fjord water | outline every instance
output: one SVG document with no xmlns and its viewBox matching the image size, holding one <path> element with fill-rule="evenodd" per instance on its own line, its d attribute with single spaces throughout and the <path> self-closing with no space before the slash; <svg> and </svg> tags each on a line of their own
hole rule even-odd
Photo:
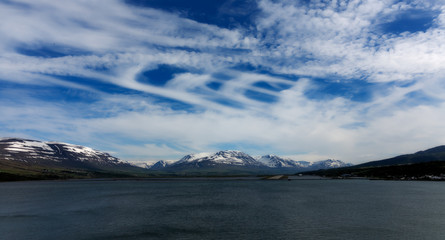
<svg viewBox="0 0 445 240">
<path fill-rule="evenodd" d="M 445 182 L 417 182 L 350 180 L 300 180 L 290 181 L 222 180 L 202 179 L 198 180 L 101 181 L 48 181 L 0 183 L 0 239 L 202 239 L 445 239 Z"/>
</svg>

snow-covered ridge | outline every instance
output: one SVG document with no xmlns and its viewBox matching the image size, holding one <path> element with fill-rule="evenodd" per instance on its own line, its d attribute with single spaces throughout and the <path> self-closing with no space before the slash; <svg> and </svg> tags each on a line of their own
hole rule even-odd
<svg viewBox="0 0 445 240">
<path fill-rule="evenodd" d="M 185 156 L 178 161 L 178 163 L 181 162 L 192 162 L 196 160 L 200 161 L 201 160 L 202 162 L 202 159 L 209 157 L 213 154 L 211 153 L 204 152 L 206 153 L 202 153 L 190 154 Z"/>
<path fill-rule="evenodd" d="M 49 146 L 46 143 L 33 140 L 27 140 L 23 139 L 23 140 L 19 139 L 9 138 L 3 138 L 0 140 L 0 144 L 8 146 L 4 148 L 7 149 L 5 150 L 20 152 L 32 152 L 36 150 L 51 152 L 54 150 Z"/>
<path fill-rule="evenodd" d="M 203 153 L 193 154 L 187 155 L 178 161 L 170 165 L 175 165 L 189 163 L 212 162 L 216 164 L 242 165 L 262 165 L 250 156 L 240 151 L 230 150 L 221 151 L 214 153 Z"/>
<path fill-rule="evenodd" d="M 310 165 L 314 167 L 318 167 L 321 169 L 330 168 L 334 168 L 351 166 L 353 165 L 349 163 L 345 163 L 339 160 L 329 159 L 328 160 L 320 161 L 315 162 Z"/>
<path fill-rule="evenodd" d="M 289 158 L 285 158 L 274 155 L 263 155 L 265 156 L 256 157 L 256 161 L 257 160 L 262 163 L 269 167 L 274 168 L 302 168 L 310 166 L 311 164 L 310 162 L 302 161 L 296 161 Z"/>
<path fill-rule="evenodd" d="M 272 168 L 296 168 L 312 170 L 331 168 L 336 168 L 341 167 L 352 166 L 339 160 L 335 160 L 331 159 L 319 161 L 314 162 L 300 161 L 293 160 L 289 158 L 284 158 L 274 155 L 264 155 L 266 156 L 255 157 L 258 161 Z"/>
<path fill-rule="evenodd" d="M 58 162 L 68 159 L 79 161 L 83 161 L 107 163 L 123 163 L 118 159 L 106 153 L 87 147 L 72 144 L 56 142 L 45 142 L 34 140 L 15 138 L 0 138 L 0 155 L 6 159 L 11 160 L 20 160 L 26 162 L 33 159 L 43 159 Z M 12 155 L 16 155 L 15 159 Z"/>
</svg>

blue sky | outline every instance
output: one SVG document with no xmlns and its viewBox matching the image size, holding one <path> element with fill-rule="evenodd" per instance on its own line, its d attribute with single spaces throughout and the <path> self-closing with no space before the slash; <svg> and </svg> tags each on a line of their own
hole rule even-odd
<svg viewBox="0 0 445 240">
<path fill-rule="evenodd" d="M 124 160 L 135 161 L 176 160 L 186 154 L 231 149 L 240 150 L 252 155 L 273 154 L 311 161 L 333 158 L 355 163 L 383 158 L 445 144 L 445 12 L 444 1 L 351 1 L 225 0 L 209 1 L 153 0 L 61 1 L 39 0 L 3 0 L 0 6 L 0 136 L 68 142 L 107 151 Z"/>
</svg>

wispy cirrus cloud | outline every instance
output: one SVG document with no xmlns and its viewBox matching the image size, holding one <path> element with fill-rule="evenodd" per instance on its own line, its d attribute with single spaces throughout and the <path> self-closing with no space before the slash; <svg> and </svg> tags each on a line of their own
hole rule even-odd
<svg viewBox="0 0 445 240">
<path fill-rule="evenodd" d="M 443 55 L 443 24 L 441 20 L 443 14 L 440 5 L 426 8 L 423 4 L 394 3 L 390 1 L 368 1 L 361 3 L 353 1 L 339 5 L 334 1 L 318 5 L 304 5 L 288 1 L 262 1 L 260 5 L 264 10 L 264 19 L 259 20 L 258 26 L 265 32 L 265 40 L 272 43 L 272 50 L 278 60 L 288 59 L 291 66 L 286 66 L 288 72 L 302 75 L 307 74 L 313 76 L 339 75 L 343 77 L 360 79 L 365 77 L 367 81 L 397 81 L 410 80 L 421 75 L 443 71 L 443 59 L 439 56 Z M 396 34 L 383 28 L 381 24 L 387 24 L 397 21 L 401 22 L 408 21 L 411 17 L 409 10 L 413 12 L 419 11 L 423 14 L 428 14 L 429 23 L 412 30 L 404 26 L 395 25 L 399 28 L 406 28 L 404 32 Z M 291 61 L 300 57 L 302 61 Z M 396 21 L 396 17 L 403 18 Z M 281 69 L 279 64 L 276 68 Z"/>
<path fill-rule="evenodd" d="M 68 141 L 110 151 L 125 159 L 174 159 L 190 152 L 213 151 L 229 147 L 255 154 L 273 153 L 311 160 L 323 157 L 339 158 L 347 161 L 358 162 L 416 150 L 445 142 L 442 122 L 445 63 L 444 9 L 440 2 L 344 1 L 298 3 L 294 1 L 243 1 L 240 7 L 251 11 L 228 11 L 231 1 L 199 14 L 193 12 L 193 6 L 166 6 L 155 2 L 141 6 L 130 1 L 19 1 L 0 2 L 0 51 L 0 112 L 2 116 L 0 134 L 7 136 L 15 135 L 52 140 Z M 216 15 L 228 18 L 218 21 Z"/>
</svg>

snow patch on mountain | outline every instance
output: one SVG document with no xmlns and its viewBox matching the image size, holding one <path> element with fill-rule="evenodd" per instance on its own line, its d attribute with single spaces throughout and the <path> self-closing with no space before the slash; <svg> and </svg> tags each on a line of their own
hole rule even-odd
<svg viewBox="0 0 445 240">
<path fill-rule="evenodd" d="M 32 140 L 21 140 L 17 139 L 7 138 L 6 139 L 2 139 L 2 141 L 9 141 L 7 142 L 3 142 L 0 144 L 8 144 L 8 147 L 5 148 L 6 150 L 20 152 L 34 152 L 35 150 L 51 152 L 54 150 L 49 146 L 46 143 Z"/>
<path fill-rule="evenodd" d="M 66 144 L 61 144 L 66 151 L 69 151 L 78 154 L 83 154 L 87 156 L 93 156 L 103 153 L 88 147 L 81 146 L 69 144 L 64 143 Z"/>
</svg>

